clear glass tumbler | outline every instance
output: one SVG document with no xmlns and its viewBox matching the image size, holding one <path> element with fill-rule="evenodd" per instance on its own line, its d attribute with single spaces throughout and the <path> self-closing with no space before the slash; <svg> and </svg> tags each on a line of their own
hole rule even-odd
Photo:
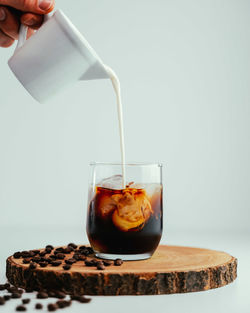
<svg viewBox="0 0 250 313">
<path fill-rule="evenodd" d="M 88 201 L 87 222 L 87 234 L 91 245 L 94 250 L 96 256 L 105 259 L 113 259 L 120 258 L 124 260 L 135 260 L 146 259 L 152 256 L 160 241 L 162 233 L 162 164 L 125 164 L 125 175 L 122 176 L 122 164 L 95 163 L 91 163 L 91 176 Z"/>
</svg>

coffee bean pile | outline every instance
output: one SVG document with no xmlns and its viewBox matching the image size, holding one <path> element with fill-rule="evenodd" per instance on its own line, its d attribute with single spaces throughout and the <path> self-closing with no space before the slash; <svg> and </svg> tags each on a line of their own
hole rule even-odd
<svg viewBox="0 0 250 313">
<path fill-rule="evenodd" d="M 58 309 L 62 309 L 68 307 L 72 304 L 72 301 L 76 301 L 82 303 L 88 303 L 92 300 L 82 295 L 75 295 L 67 296 L 64 292 L 56 290 L 54 291 L 50 291 L 41 291 L 37 292 L 36 297 L 38 299 L 42 299 L 55 298 L 59 299 L 54 303 L 50 303 L 46 306 L 48 311 L 55 311 Z M 0 284 L 0 290 L 2 291 L 6 290 L 9 294 L 6 294 L 0 297 L 0 305 L 4 305 L 8 300 L 14 299 L 21 298 L 25 290 L 10 285 L 9 282 L 5 284 Z M 27 311 L 27 307 L 26 305 L 30 303 L 31 299 L 27 298 L 23 298 L 22 303 L 16 306 L 16 311 Z M 33 307 L 37 310 L 41 310 L 45 306 L 39 302 Z M 68 300 L 64 299 L 68 296 Z"/>
<path fill-rule="evenodd" d="M 113 265 L 118 266 L 122 265 L 123 261 L 120 259 L 116 259 L 114 262 L 106 260 L 96 259 L 94 256 L 94 252 L 92 248 L 84 245 L 78 246 L 73 243 L 69 243 L 66 248 L 62 247 L 55 248 L 51 245 L 47 245 L 44 249 L 40 250 L 36 250 L 17 252 L 12 256 L 16 259 L 22 259 L 22 264 L 28 264 L 31 270 L 35 269 L 39 267 L 45 267 L 49 266 L 56 267 L 62 266 L 62 268 L 66 271 L 70 270 L 72 266 L 76 263 L 80 261 L 84 261 L 85 266 L 91 267 L 95 267 L 99 270 L 105 270 L 105 267 Z M 70 254 L 73 256 L 66 258 Z"/>
<path fill-rule="evenodd" d="M 98 270 L 104 271 L 106 267 L 114 265 L 115 266 L 120 266 L 124 263 L 120 258 L 112 261 L 101 259 L 95 259 L 93 248 L 83 245 L 79 246 L 73 243 L 69 243 L 66 247 L 59 247 L 55 248 L 51 245 L 47 245 L 44 249 L 18 252 L 15 252 L 13 256 L 16 259 L 22 259 L 22 263 L 27 265 L 31 271 L 40 268 L 45 268 L 49 266 L 56 267 L 62 267 L 63 270 L 68 271 L 76 263 L 82 261 L 85 267 L 94 267 Z M 72 301 L 76 301 L 82 303 L 88 303 L 92 300 L 82 295 L 70 295 L 68 300 L 64 299 L 68 296 L 64 292 L 57 290 L 38 290 L 36 297 L 38 299 L 58 298 L 59 300 L 54 303 L 50 303 L 46 306 L 48 311 L 54 311 L 68 307 L 72 304 Z M 24 290 L 10 285 L 9 282 L 5 284 L 0 284 L 0 291 L 5 290 L 9 293 L 0 297 L 0 305 L 4 305 L 8 301 L 12 299 L 17 299 L 22 297 Z M 31 299 L 27 298 L 23 298 L 21 304 L 16 307 L 16 311 L 26 311 L 27 307 L 26 305 L 30 303 Z M 42 310 L 44 306 L 40 303 L 36 303 L 34 307 L 38 310 Z M 26 288 L 26 293 L 34 291 Z"/>
</svg>

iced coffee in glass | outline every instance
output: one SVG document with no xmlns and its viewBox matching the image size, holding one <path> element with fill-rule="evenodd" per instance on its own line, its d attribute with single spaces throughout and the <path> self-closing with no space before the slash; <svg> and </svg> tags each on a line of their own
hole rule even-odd
<svg viewBox="0 0 250 313">
<path fill-rule="evenodd" d="M 88 204 L 87 221 L 87 232 L 90 243 L 97 257 L 112 259 L 121 258 L 124 260 L 132 260 L 147 259 L 153 254 L 161 239 L 162 231 L 162 168 L 161 164 L 125 164 L 125 178 L 121 170 L 121 164 L 92 163 L 91 166 L 91 175 Z"/>
</svg>

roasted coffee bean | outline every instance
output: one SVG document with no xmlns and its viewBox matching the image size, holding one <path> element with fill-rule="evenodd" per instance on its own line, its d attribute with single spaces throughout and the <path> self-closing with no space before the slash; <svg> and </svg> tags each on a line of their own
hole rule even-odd
<svg viewBox="0 0 250 313">
<path fill-rule="evenodd" d="M 28 251 L 22 251 L 21 254 L 22 259 L 23 258 L 27 258 L 31 257 L 31 253 Z"/>
<path fill-rule="evenodd" d="M 93 254 L 94 253 L 94 249 L 93 251 L 92 247 L 87 247 L 87 249 L 89 252 L 89 254 Z"/>
<path fill-rule="evenodd" d="M 47 254 L 46 251 L 42 251 L 38 254 L 42 257 L 45 256 Z"/>
<path fill-rule="evenodd" d="M 6 289 L 10 287 L 10 284 L 9 283 L 5 283 L 4 285 Z"/>
<path fill-rule="evenodd" d="M 35 252 L 34 254 L 33 250 L 31 250 L 29 251 L 30 257 L 34 257 L 35 256 Z"/>
<path fill-rule="evenodd" d="M 77 262 L 79 259 L 80 254 L 75 253 L 73 256 L 73 257 Z"/>
<path fill-rule="evenodd" d="M 18 288 L 11 286 L 10 286 L 6 288 L 9 292 L 13 292 L 11 291 L 15 292 L 12 290 L 16 290 Z"/>
<path fill-rule="evenodd" d="M 58 260 L 59 259 L 63 260 L 65 257 L 66 256 L 62 253 L 58 253 L 56 256 Z"/>
<path fill-rule="evenodd" d="M 68 254 L 70 254 L 74 249 L 72 247 L 68 247 L 64 249 L 63 252 L 63 253 Z"/>
<path fill-rule="evenodd" d="M 9 287 L 8 290 L 9 292 L 14 293 L 20 293 L 21 295 L 22 291 L 16 287 L 12 286 L 13 287 Z"/>
<path fill-rule="evenodd" d="M 27 259 L 23 259 L 22 263 L 25 264 L 29 264 L 31 260 L 30 258 L 25 258 Z"/>
<path fill-rule="evenodd" d="M 14 292 L 13 294 L 12 292 L 11 298 L 16 299 L 21 298 L 22 295 L 19 293 Z"/>
<path fill-rule="evenodd" d="M 108 260 L 104 260 L 102 261 L 105 266 L 111 266 L 113 262 Z"/>
<path fill-rule="evenodd" d="M 16 307 L 16 311 L 26 311 L 26 307 L 22 305 L 20 305 Z"/>
<path fill-rule="evenodd" d="M 94 261 L 93 263 L 93 260 L 86 260 L 84 261 L 85 265 L 90 267 L 91 266 L 95 266 L 96 265 Z"/>
<path fill-rule="evenodd" d="M 71 301 L 63 300 L 58 300 L 56 303 L 59 308 L 63 308 L 67 307 L 71 305 Z"/>
<path fill-rule="evenodd" d="M 98 262 L 96 267 L 97 267 L 98 270 L 104 270 L 105 268 L 104 264 L 102 263 L 104 262 Z"/>
<path fill-rule="evenodd" d="M 40 250 L 30 250 L 34 253 L 34 257 L 35 256 L 40 253 Z"/>
<path fill-rule="evenodd" d="M 84 296 L 70 295 L 72 296 L 70 296 L 72 300 L 74 300 L 78 301 L 82 303 L 87 303 L 91 301 L 91 298 L 87 298 Z"/>
<path fill-rule="evenodd" d="M 63 299 L 67 296 L 66 295 L 64 292 L 60 291 L 55 291 L 55 297 L 59 299 Z"/>
<path fill-rule="evenodd" d="M 66 270 L 70 270 L 71 269 L 71 265 L 67 264 L 65 264 L 64 266 L 63 264 L 63 269 Z"/>
<path fill-rule="evenodd" d="M 63 247 L 59 247 L 54 250 L 58 252 L 63 252 L 64 248 Z"/>
<path fill-rule="evenodd" d="M 70 295 L 71 300 L 79 301 L 79 300 L 81 296 L 77 295 Z"/>
<path fill-rule="evenodd" d="M 76 261 L 74 258 L 70 258 L 70 259 L 65 260 L 65 263 L 71 265 L 77 262 Z"/>
<path fill-rule="evenodd" d="M 32 293 L 33 291 L 33 289 L 31 288 L 26 288 L 25 291 L 27 293 Z"/>
<path fill-rule="evenodd" d="M 30 299 L 26 298 L 27 299 L 22 299 L 22 303 L 25 304 L 26 304 L 30 303 Z"/>
<path fill-rule="evenodd" d="M 11 299 L 11 295 L 4 295 L 3 297 L 5 301 L 7 301 Z"/>
<path fill-rule="evenodd" d="M 35 262 L 40 262 L 41 261 L 41 257 L 37 256 L 36 256 L 32 258 L 32 261 Z"/>
<path fill-rule="evenodd" d="M 18 289 L 18 287 L 16 291 L 21 294 L 23 294 L 24 290 L 22 289 Z"/>
<path fill-rule="evenodd" d="M 78 252 L 79 254 L 87 256 L 88 254 L 88 250 L 86 249 L 80 249 L 82 250 L 77 250 L 77 254 Z"/>
<path fill-rule="evenodd" d="M 54 291 L 48 291 L 49 298 L 50 297 L 56 297 L 56 292 Z"/>
<path fill-rule="evenodd" d="M 11 293 L 15 293 L 13 292 L 21 293 L 19 292 L 18 292 L 18 288 L 13 286 L 8 287 L 7 290 Z"/>
<path fill-rule="evenodd" d="M 43 308 L 43 305 L 40 303 L 38 303 L 34 306 L 36 307 L 34 308 L 39 310 Z"/>
<path fill-rule="evenodd" d="M 63 263 L 61 261 L 57 260 L 53 261 L 52 260 L 51 265 L 55 267 L 58 266 L 59 266 Z"/>
<path fill-rule="evenodd" d="M 79 250 L 86 249 L 86 247 L 87 246 L 83 245 L 79 247 Z"/>
<path fill-rule="evenodd" d="M 65 308 L 64 300 L 58 300 L 56 303 L 59 308 Z"/>
<path fill-rule="evenodd" d="M 121 266 L 123 263 L 122 259 L 115 259 L 114 261 L 114 265 L 117 266 Z"/>
<path fill-rule="evenodd" d="M 86 256 L 84 255 L 79 255 L 79 261 L 85 261 L 86 260 Z"/>
<path fill-rule="evenodd" d="M 0 284 L 0 291 L 1 291 L 6 289 L 5 284 Z"/>
<path fill-rule="evenodd" d="M 74 249 L 78 248 L 77 247 L 77 245 L 73 243 L 69 243 L 68 246 L 68 247 L 72 247 Z"/>
<path fill-rule="evenodd" d="M 56 255 L 50 255 L 49 258 L 53 260 L 56 260 Z"/>
<path fill-rule="evenodd" d="M 48 248 L 45 249 L 46 253 L 46 254 L 50 254 L 52 251 L 52 249 Z"/>
<path fill-rule="evenodd" d="M 59 307 L 55 304 L 49 304 L 47 305 L 48 311 L 56 311 L 58 308 Z"/>
<path fill-rule="evenodd" d="M 12 294 L 17 294 L 15 293 L 22 295 L 22 293 L 18 288 L 12 287 L 11 290 L 7 290 Z"/>
<path fill-rule="evenodd" d="M 48 294 L 46 292 L 42 291 L 41 291 L 37 293 L 37 298 L 40 299 L 44 299 L 48 298 Z"/>
<path fill-rule="evenodd" d="M 91 300 L 91 298 L 86 298 L 85 296 L 81 296 L 79 300 L 79 302 L 84 303 L 89 303 Z"/>
<path fill-rule="evenodd" d="M 35 270 L 37 266 L 36 263 L 32 263 L 34 262 L 30 263 L 29 268 L 29 269 L 33 270 L 34 268 Z"/>
<path fill-rule="evenodd" d="M 13 256 L 16 260 L 17 259 L 21 258 L 21 252 L 15 252 Z"/>
<path fill-rule="evenodd" d="M 48 264 L 48 262 L 42 261 L 44 262 L 39 262 L 40 267 L 44 267 L 43 268 L 47 266 Z"/>
<path fill-rule="evenodd" d="M 87 256 L 91 253 L 89 251 L 86 247 L 85 249 L 78 250 L 80 254 Z"/>
<path fill-rule="evenodd" d="M 46 248 L 53 250 L 55 248 L 51 245 L 46 245 L 47 246 L 44 248 L 48 249 Z"/>
<path fill-rule="evenodd" d="M 30 254 L 29 251 L 25 251 L 27 250 L 23 251 L 20 252 L 22 257 L 24 256 L 22 255 L 28 254 L 29 255 Z"/>
<path fill-rule="evenodd" d="M 0 305 L 4 305 L 5 303 L 5 299 L 2 297 L 0 297 Z"/>
<path fill-rule="evenodd" d="M 78 261 L 82 261 L 86 260 L 86 256 L 84 255 L 78 254 L 74 254 L 73 257 L 75 259 Z"/>
</svg>

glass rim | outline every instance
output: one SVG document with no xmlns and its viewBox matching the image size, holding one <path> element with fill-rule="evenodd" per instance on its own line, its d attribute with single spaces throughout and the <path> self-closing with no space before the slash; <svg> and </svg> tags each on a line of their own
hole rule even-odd
<svg viewBox="0 0 250 313">
<path fill-rule="evenodd" d="M 152 166 L 163 167 L 163 165 L 162 163 L 158 163 L 140 162 L 134 162 L 130 163 L 126 163 L 123 165 L 128 166 Z M 124 164 L 120 162 L 97 162 L 93 161 L 88 164 L 91 166 L 121 166 Z"/>
</svg>

